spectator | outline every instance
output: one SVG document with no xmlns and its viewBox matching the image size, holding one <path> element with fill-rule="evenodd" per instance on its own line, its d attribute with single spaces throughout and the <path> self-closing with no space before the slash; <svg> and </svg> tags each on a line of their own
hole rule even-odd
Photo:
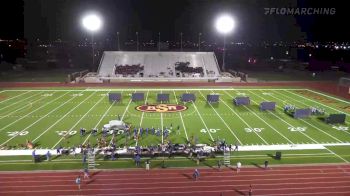
<svg viewBox="0 0 350 196">
<path fill-rule="evenodd" d="M 250 185 L 248 195 L 251 196 L 252 196 L 252 192 L 253 192 L 251 183 Z"/>
<path fill-rule="evenodd" d="M 47 151 L 46 156 L 46 160 L 49 161 L 50 161 L 51 155 L 50 151 Z"/>
<path fill-rule="evenodd" d="M 146 160 L 146 170 L 148 171 L 150 168 L 150 161 L 148 160 Z"/>
<path fill-rule="evenodd" d="M 87 178 L 89 179 L 90 177 L 89 173 L 88 168 L 84 168 L 84 179 Z"/>
<path fill-rule="evenodd" d="M 78 176 L 75 181 L 75 182 L 78 186 L 78 189 L 81 190 L 80 187 L 81 183 L 81 179 L 80 176 Z"/>
<path fill-rule="evenodd" d="M 268 169 L 268 161 L 266 159 L 264 163 L 265 169 Z"/>
<path fill-rule="evenodd" d="M 198 170 L 199 169 L 195 169 L 194 174 L 193 172 L 193 176 L 194 180 L 198 180 L 200 176 L 200 174 Z"/>
<path fill-rule="evenodd" d="M 137 167 L 140 167 L 140 164 L 141 158 L 139 154 L 136 154 L 135 158 L 135 162 Z"/>
<path fill-rule="evenodd" d="M 33 162 L 35 163 L 36 161 L 36 150 L 33 150 L 32 153 Z"/>
<path fill-rule="evenodd" d="M 237 162 L 236 170 L 238 174 L 240 172 L 241 164 L 240 162 Z"/>
</svg>

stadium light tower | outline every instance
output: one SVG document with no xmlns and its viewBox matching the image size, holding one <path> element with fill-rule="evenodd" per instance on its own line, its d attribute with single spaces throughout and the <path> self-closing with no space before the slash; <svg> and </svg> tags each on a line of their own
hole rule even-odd
<svg viewBox="0 0 350 196">
<path fill-rule="evenodd" d="M 181 31 L 180 36 L 180 46 L 182 52 L 183 50 L 182 43 L 182 39 L 183 33 Z"/>
<path fill-rule="evenodd" d="M 117 43 L 118 51 L 120 51 L 120 45 L 119 32 L 117 32 Z"/>
<path fill-rule="evenodd" d="M 223 59 L 222 68 L 224 72 L 225 70 L 225 55 L 226 51 L 225 47 L 226 37 L 227 34 L 231 33 L 235 26 L 235 22 L 233 18 L 229 15 L 225 14 L 220 16 L 216 19 L 215 26 L 216 28 L 219 33 L 223 34 L 224 43 L 223 48 Z"/>
<path fill-rule="evenodd" d="M 98 15 L 94 14 L 88 14 L 82 18 L 82 23 L 83 27 L 91 33 L 91 37 L 92 53 L 92 66 L 94 66 L 94 55 L 95 57 L 94 50 L 94 33 L 100 30 L 100 29 L 102 25 L 102 21 L 100 17 Z"/>
<path fill-rule="evenodd" d="M 199 33 L 198 36 L 198 51 L 200 51 L 201 37 L 202 33 Z"/>
<path fill-rule="evenodd" d="M 139 51 L 139 36 L 138 38 L 139 33 L 137 31 L 136 34 L 136 38 L 137 42 L 136 47 L 137 45 L 137 51 Z"/>
</svg>

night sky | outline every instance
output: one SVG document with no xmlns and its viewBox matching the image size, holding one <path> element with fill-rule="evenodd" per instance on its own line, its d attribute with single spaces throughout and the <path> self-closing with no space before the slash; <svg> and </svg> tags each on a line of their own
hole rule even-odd
<svg viewBox="0 0 350 196">
<path fill-rule="evenodd" d="M 237 27 L 235 31 L 228 39 L 236 41 L 294 41 L 298 40 L 321 41 L 349 41 L 350 30 L 346 26 L 348 18 L 346 1 L 337 0 L 327 1 L 308 1 L 286 0 L 281 1 L 271 0 L 26 0 L 22 1 L 16 0 L 1 1 L 0 12 L 0 38 L 24 38 L 31 40 L 38 38 L 42 40 L 54 40 L 58 38 L 71 41 L 80 40 L 89 35 L 82 28 L 80 22 L 82 15 L 88 11 L 95 11 L 104 17 L 103 30 L 96 35 L 97 39 L 115 38 L 117 30 L 121 35 L 121 39 L 134 39 L 136 30 L 140 35 L 140 40 L 156 40 L 159 31 L 163 40 L 178 40 L 180 31 L 184 33 L 184 40 L 196 40 L 198 33 L 202 32 L 204 40 L 215 41 L 220 37 L 213 27 L 215 17 L 220 13 L 224 12 L 231 13 L 237 21 Z M 292 16 L 274 15 L 264 15 L 264 7 L 333 7 L 337 9 L 335 15 Z"/>
</svg>

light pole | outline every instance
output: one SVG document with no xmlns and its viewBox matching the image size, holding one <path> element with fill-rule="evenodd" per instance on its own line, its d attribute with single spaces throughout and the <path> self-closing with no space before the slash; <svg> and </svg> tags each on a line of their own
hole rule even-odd
<svg viewBox="0 0 350 196">
<path fill-rule="evenodd" d="M 119 36 L 119 32 L 117 32 L 117 43 L 118 51 L 120 51 L 120 43 Z"/>
<path fill-rule="evenodd" d="M 180 36 L 180 46 L 182 52 L 183 50 L 182 43 L 182 39 L 183 33 L 181 31 Z"/>
<path fill-rule="evenodd" d="M 218 32 L 222 34 L 223 34 L 223 42 L 224 40 L 223 49 L 223 57 L 222 70 L 225 71 L 225 59 L 226 47 L 225 49 L 226 41 L 226 35 L 230 33 L 234 28 L 235 26 L 235 22 L 231 16 L 229 15 L 221 15 L 216 21 L 215 26 Z"/>
<path fill-rule="evenodd" d="M 158 34 L 158 51 L 160 51 L 160 31 Z"/>
<path fill-rule="evenodd" d="M 94 14 L 91 14 L 84 16 L 82 20 L 82 25 L 83 23 L 84 28 L 91 32 L 91 37 L 92 55 L 92 68 L 94 65 L 94 55 L 95 57 L 94 50 L 94 33 L 98 31 L 101 27 L 102 25 L 102 21 L 100 17 L 98 15 Z"/>
<path fill-rule="evenodd" d="M 200 51 L 200 41 L 202 33 L 199 33 L 198 38 L 198 51 Z"/>
<path fill-rule="evenodd" d="M 136 36 L 137 46 L 137 51 L 139 51 L 139 45 L 138 32 L 136 32 Z"/>
</svg>

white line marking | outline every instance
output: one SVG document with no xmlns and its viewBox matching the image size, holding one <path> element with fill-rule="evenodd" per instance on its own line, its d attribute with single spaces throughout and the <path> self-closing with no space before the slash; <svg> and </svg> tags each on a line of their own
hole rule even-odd
<svg viewBox="0 0 350 196">
<path fill-rule="evenodd" d="M 344 162 L 349 163 L 348 161 L 337 154 L 332 151 L 328 148 L 325 149 L 327 150 L 333 154 L 337 157 L 344 161 Z"/>
<path fill-rule="evenodd" d="M 229 130 L 235 138 L 236 138 L 240 145 L 244 145 L 243 144 L 239 138 L 235 135 L 233 131 L 227 124 L 224 120 L 219 114 L 216 110 L 212 105 L 211 103 L 208 103 L 214 111 L 216 114 L 221 120 L 224 124 Z M 200 94 L 205 100 L 205 96 L 200 92 L 202 91 L 199 91 Z"/>
<path fill-rule="evenodd" d="M 78 125 L 81 120 L 83 120 L 88 113 L 106 97 L 102 96 L 99 100 L 99 101 L 96 102 L 82 117 L 69 129 L 65 135 L 60 138 L 62 139 L 58 139 L 60 140 L 53 146 L 52 145 L 52 149 L 56 147 L 69 133 L 71 131 Z"/>
<path fill-rule="evenodd" d="M 339 142 L 344 142 L 342 141 L 326 132 L 310 123 L 309 124 L 306 120 L 302 119 L 299 119 L 301 120 L 305 123 L 309 125 L 322 132 L 330 137 L 331 137 Z M 288 98 L 285 94 L 281 93 L 280 93 L 276 91 L 276 93 Z M 306 104 L 304 104 L 304 103 L 297 100 L 294 100 L 306 106 L 310 106 Z M 281 100 L 280 98 L 279 100 Z"/>
<path fill-rule="evenodd" d="M 131 97 L 130 99 L 127 106 L 124 111 L 120 120 L 123 121 L 123 120 L 128 109 L 130 104 L 132 101 Z M 109 144 L 110 146 L 113 142 L 115 134 L 113 134 Z M 136 92 L 135 90 L 134 92 Z M 126 135 L 125 137 L 127 137 Z"/>
<path fill-rule="evenodd" d="M 105 112 L 101 117 L 94 127 L 92 128 L 97 128 L 100 123 L 104 118 L 109 111 L 112 107 L 115 102 L 116 101 L 114 101 Z M 85 144 L 90 137 L 92 133 L 90 131 L 90 133 L 86 139 L 84 140 L 83 145 Z M 108 93 L 110 92 L 109 90 Z"/>
<path fill-rule="evenodd" d="M 38 95 L 39 94 L 35 94 L 33 95 L 32 95 L 23 99 L 17 101 L 11 104 L 4 107 L 0 108 L 0 111 L 5 109 L 13 105 L 20 104 L 18 103 L 26 102 L 24 101 L 34 96 Z"/>
<path fill-rule="evenodd" d="M 169 90 L 182 91 L 186 90 L 191 91 L 202 90 L 232 90 L 232 88 L 154 88 L 152 89 L 148 89 L 151 91 L 156 91 L 165 90 L 165 91 Z M 245 88 L 247 89 L 242 88 L 241 90 L 308 90 L 304 88 L 270 88 L 266 89 L 262 88 Z M 19 90 L 10 89 L 8 90 L 3 90 L 6 91 L 30 91 L 28 92 L 37 91 L 68 91 L 66 90 L 59 90 L 61 89 L 56 90 L 52 90 L 48 89 L 44 90 L 35 90 L 37 89 L 29 90 L 25 90 L 17 89 Z M 98 92 L 103 91 L 110 91 L 119 90 L 117 89 L 109 88 L 107 89 L 85 89 L 84 91 L 88 92 L 91 91 L 95 92 L 94 91 Z M 121 89 L 125 89 L 125 91 L 143 91 L 146 89 L 126 88 L 118 88 Z M 78 89 L 74 90 L 71 91 L 82 91 Z"/>
<path fill-rule="evenodd" d="M 256 114 L 253 110 L 249 109 L 250 108 L 244 105 L 244 107 L 250 111 L 252 113 L 258 118 L 262 121 L 272 129 L 279 134 L 289 142 L 289 143 L 294 144 L 294 143 L 285 136 L 282 134 L 271 125 Z M 232 96 L 227 92 L 227 91 L 223 91 L 232 98 L 234 97 Z M 251 99 L 251 101 L 257 104 L 256 102 Z M 238 90 L 237 91 L 238 93 Z"/>
<path fill-rule="evenodd" d="M 220 98 L 221 102 L 225 104 L 224 105 L 228 106 L 226 107 L 228 108 L 243 122 L 246 126 L 252 129 L 252 127 L 238 114 L 228 105 L 225 103 L 225 101 Z M 253 131 L 265 144 L 269 144 L 265 141 L 266 140 L 262 138 L 257 132 Z"/>
<path fill-rule="evenodd" d="M 302 96 L 292 92 L 284 90 L 284 91 L 288 93 L 293 94 L 300 97 L 304 99 L 306 99 L 313 102 L 317 104 L 319 104 L 323 106 L 338 112 L 346 114 L 348 116 L 350 116 L 349 113 L 345 112 L 346 111 L 341 111 L 326 105 L 317 101 L 315 101 L 304 96 Z"/>
<path fill-rule="evenodd" d="M 36 121 L 28 126 L 23 130 L 25 130 L 29 128 L 46 117 L 47 116 L 57 110 L 63 106 L 72 99 L 74 98 L 74 97 L 68 100 L 64 103 L 62 104 L 58 107 L 57 107 L 45 115 L 40 118 Z M 0 145 L 1 146 L 5 144 L 17 136 L 14 136 L 12 137 Z M 31 141 L 34 142 L 35 142 L 35 140 Z"/>
<path fill-rule="evenodd" d="M 328 95 L 323 93 L 308 89 L 306 90 L 309 91 L 310 91 L 314 93 L 322 95 L 326 97 L 331 98 L 338 101 L 343 102 L 347 104 L 350 104 L 350 102 L 344 100 L 334 97 Z"/>
<path fill-rule="evenodd" d="M 139 130 L 137 136 L 136 145 L 134 146 L 138 146 L 138 142 L 140 137 L 139 135 L 140 133 L 140 129 L 142 126 L 143 119 L 144 115 L 145 112 L 142 112 L 142 113 L 139 126 Z M 146 105 L 148 98 L 149 90 L 148 89 L 146 96 L 145 102 L 144 102 Z"/>
<path fill-rule="evenodd" d="M 182 113 L 183 112 L 179 112 L 180 118 L 182 122 L 183 127 L 185 132 L 185 135 L 188 142 L 189 140 L 187 133 L 186 127 L 183 120 Z M 178 103 L 175 91 L 173 89 L 173 92 L 175 99 L 177 105 Z"/>
<path fill-rule="evenodd" d="M 29 104 L 25 104 L 25 105 L 9 113 L 8 113 L 2 117 L 0 119 L 2 119 L 8 116 L 9 116 L 14 113 L 25 108 L 27 108 L 31 106 Z M 45 97 L 41 97 L 41 98 L 35 101 L 34 101 L 30 103 L 35 103 L 41 100 L 42 99 L 47 98 Z M 32 97 L 38 95 L 36 94 L 34 95 L 33 95 L 25 99 L 25 100 Z"/>
<path fill-rule="evenodd" d="M 8 101 L 17 97 L 22 96 L 32 91 L 23 90 L 25 91 L 26 91 L 26 92 L 15 96 L 8 99 L 6 99 L 2 101 L 0 101 L 0 103 L 2 103 Z M 4 92 L 7 90 L 3 91 Z"/>
<path fill-rule="evenodd" d="M 210 137 L 213 142 L 214 140 L 206 124 L 203 119 L 201 114 L 199 112 L 194 102 L 192 101 L 191 101 L 194 107 L 197 112 L 197 113 L 206 129 L 206 130 Z M 187 89 L 186 92 L 187 93 L 188 93 Z"/>
<path fill-rule="evenodd" d="M 342 142 L 342 141 L 334 137 L 326 132 L 315 126 L 309 123 L 305 120 L 304 119 L 300 119 L 301 121 L 318 130 L 330 137 L 333 138 L 333 139 L 339 141 L 337 142 Z M 283 101 L 283 100 L 279 98 L 272 95 L 267 95 L 270 96 L 281 101 Z"/>
<path fill-rule="evenodd" d="M 48 131 L 63 119 L 74 110 L 79 106 L 85 101 L 89 98 L 97 92 L 95 92 L 93 93 L 86 98 L 73 108 L 69 111 L 63 116 L 48 128 L 44 131 L 31 142 L 35 142 L 37 140 Z M 71 100 L 77 98 L 77 96 L 76 96 L 74 97 L 73 97 L 64 103 L 65 104 Z M 60 108 L 62 106 L 61 104 Z"/>
<path fill-rule="evenodd" d="M 288 122 L 282 119 L 282 118 L 270 111 L 268 111 L 268 112 L 278 118 L 285 123 L 291 127 L 295 127 L 292 125 Z M 297 132 L 302 134 L 317 144 L 320 143 L 318 142 L 303 132 L 301 131 L 299 131 Z M 256 94 L 249 91 L 247 91 L 259 97 L 260 99 L 265 100 L 264 98 Z M 282 108 L 280 109 L 284 109 L 282 107 L 277 105 L 277 107 Z M 269 95 L 267 96 L 271 96 L 273 95 Z"/>
</svg>

